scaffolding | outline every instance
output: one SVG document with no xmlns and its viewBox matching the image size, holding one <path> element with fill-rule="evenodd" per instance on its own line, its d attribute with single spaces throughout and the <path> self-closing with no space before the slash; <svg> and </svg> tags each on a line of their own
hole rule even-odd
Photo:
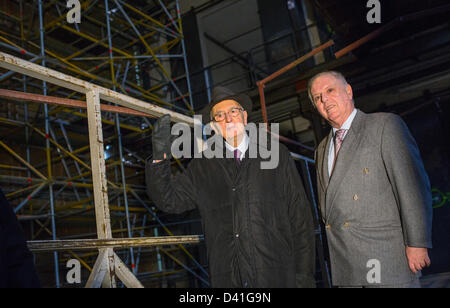
<svg viewBox="0 0 450 308">
<path fill-rule="evenodd" d="M 0 9 L 2 24 L 0 30 L 0 67 L 7 70 L 0 73 L 1 95 L 8 116 L 0 117 L 0 124 L 8 128 L 3 130 L 0 139 L 0 148 L 21 164 L 0 163 L 0 182 L 9 185 L 6 194 L 20 220 L 30 222 L 31 240 L 28 245 L 32 251 L 51 251 L 53 255 L 56 288 L 62 286 L 60 269 L 66 265 L 58 250 L 67 251 L 65 255 L 77 259 L 92 273 L 86 285 L 90 287 L 108 286 L 115 287 L 119 278 L 125 286 L 142 287 L 137 277 L 139 263 L 146 251 L 141 248 L 159 246 L 151 253 L 157 256 L 158 269 L 148 277 L 163 277 L 180 271 L 162 268 L 161 259 L 163 254 L 204 285 L 208 286 L 207 271 L 192 255 L 183 244 L 200 244 L 202 236 L 176 236 L 162 220 L 146 195 L 142 180 L 147 148 L 129 148 L 130 140 L 144 142 L 153 128 L 151 119 L 169 113 L 174 121 L 192 124 L 193 105 L 179 1 L 156 1 L 140 9 L 122 0 L 81 1 L 81 23 L 69 24 L 66 17 L 66 1 L 11 1 Z M 92 211 L 95 211 L 96 232 L 78 235 L 99 238 L 80 240 L 84 243 L 94 240 L 93 246 L 81 247 L 76 240 L 64 240 L 60 238 L 56 219 L 92 222 Z M 195 267 L 189 267 L 172 252 L 161 245 L 176 247 Z M 74 253 L 81 249 L 99 249 L 99 255 Z M 185 70 L 182 76 L 173 74 L 179 65 Z M 158 237 L 160 227 L 169 237 Z M 10 140 L 11 135 L 19 135 L 23 140 Z M 89 264 L 93 256 L 97 260 L 92 268 Z M 43 161 L 38 161 L 41 152 L 45 153 Z M 55 37 L 66 43 L 57 45 Z M 176 165 L 182 169 L 182 163 L 176 159 Z M 148 226 L 152 219 L 157 224 L 152 227 Z M 119 234 L 122 238 L 113 239 L 113 234 Z M 88 135 L 81 129 L 88 126 Z M 77 235 L 71 234 L 71 238 L 78 239 Z M 79 132 L 71 130 L 76 125 Z M 100 99 L 108 103 L 100 105 Z M 40 237 L 50 239 L 37 241 Z"/>
<path fill-rule="evenodd" d="M 0 125 L 11 128 L 0 133 L 0 148 L 21 164 L 0 163 L 0 183 L 8 183 L 7 199 L 11 200 L 20 220 L 30 222 L 31 234 L 30 249 L 35 252 L 52 251 L 56 287 L 62 287 L 60 269 L 69 258 L 76 258 L 91 274 L 85 285 L 89 287 L 116 287 L 118 278 L 125 286 L 142 287 L 142 283 L 135 277 L 160 278 L 166 275 L 180 275 L 180 269 L 163 268 L 161 260 L 164 255 L 196 279 L 198 285 L 209 286 L 207 270 L 184 245 L 195 245 L 202 242 L 203 236 L 175 236 L 148 199 L 143 184 L 143 169 L 148 152 L 146 146 L 131 148 L 131 144 L 143 145 L 152 130 L 152 118 L 169 113 L 174 121 L 194 125 L 192 117 L 195 107 L 190 82 L 179 1 L 155 1 L 141 9 L 121 0 L 81 1 L 82 24 L 68 24 L 65 13 L 65 1 L 40 1 L 10 0 L 12 7 L 0 10 L 3 20 L 10 25 L 11 31 L 0 31 L 0 67 L 7 70 L 0 73 L 0 97 L 8 102 L 8 116 L 0 117 Z M 247 65 L 253 82 L 258 85 L 264 122 L 268 122 L 264 96 L 264 85 L 318 53 L 332 46 L 334 41 L 329 41 L 270 76 L 260 65 Z M 60 237 L 56 219 L 68 219 L 96 224 L 96 231 Z M 323 247 L 310 169 L 315 162 L 305 156 L 292 154 L 301 163 L 315 212 L 318 247 Z M 156 257 L 157 270 L 149 273 L 138 272 L 138 268 L 145 252 L 145 247 L 156 247 L 151 251 Z M 327 286 L 330 280 L 322 249 L 319 254 L 323 280 Z M 194 267 L 185 263 L 164 245 L 175 247 Z M 374 36 L 373 35 L 344 49 L 342 53 L 347 53 Z M 9 136 L 17 136 L 18 131 L 24 132 L 20 140 L 14 140 Z M 81 251 L 97 249 L 99 253 L 77 253 Z M 67 43 L 68 46 L 58 46 L 55 38 Z M 176 159 L 174 165 L 182 170 L 183 163 Z M 38 152 L 44 153 L 43 159 L 33 156 Z M 160 228 L 169 236 L 160 236 Z M 38 240 L 45 236 L 51 240 Z M 279 136 L 282 141 L 292 142 Z M 66 252 L 62 258 L 60 250 Z M 295 143 L 308 150 L 312 149 Z"/>
</svg>

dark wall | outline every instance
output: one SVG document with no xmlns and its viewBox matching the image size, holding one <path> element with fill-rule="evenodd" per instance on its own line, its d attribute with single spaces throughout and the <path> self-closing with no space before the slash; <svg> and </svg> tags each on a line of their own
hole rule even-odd
<svg viewBox="0 0 450 308">
<path fill-rule="evenodd" d="M 192 11 L 191 11 L 183 15 L 183 29 L 188 67 L 190 75 L 191 89 L 193 96 L 194 109 L 196 110 L 207 104 L 208 102 L 207 94 L 205 88 L 205 79 L 203 71 L 203 60 L 196 14 Z M 178 61 L 176 66 L 173 66 L 173 69 L 177 70 L 177 74 L 174 76 L 180 76 L 184 74 L 185 70 L 182 61 Z M 180 81 L 177 81 L 177 85 L 181 88 L 183 93 L 187 93 L 187 87 L 186 80 L 184 79 Z M 181 50 L 179 50 L 180 54 Z"/>
<path fill-rule="evenodd" d="M 450 158 L 450 126 L 447 119 L 450 117 L 450 101 L 440 101 L 435 99 L 429 104 L 413 113 L 403 116 L 403 118 L 406 122 L 418 144 L 424 164 L 430 179 L 432 189 L 434 190 L 433 197 L 434 210 L 433 211 L 433 244 L 434 248 L 430 251 L 430 257 L 433 265 L 422 273 L 426 274 L 448 272 L 450 271 Z M 449 198 L 441 207 L 443 194 Z"/>
<path fill-rule="evenodd" d="M 287 5 L 287 1 L 283 0 L 279 1 L 267 0 L 258 0 L 258 6 L 264 41 L 270 43 L 266 45 L 266 54 L 267 60 L 270 64 L 269 71 L 273 72 L 288 64 L 294 60 L 297 53 L 295 36 L 292 35 L 293 31 L 293 25 L 291 21 L 291 16 Z"/>
</svg>

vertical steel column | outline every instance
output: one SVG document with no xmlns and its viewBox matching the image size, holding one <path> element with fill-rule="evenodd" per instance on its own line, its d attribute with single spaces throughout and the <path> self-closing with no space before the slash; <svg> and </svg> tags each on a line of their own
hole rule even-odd
<svg viewBox="0 0 450 308">
<path fill-rule="evenodd" d="M 25 127 L 25 132 L 26 152 L 26 160 L 29 165 L 30 163 L 30 156 L 31 158 L 30 152 L 29 141 L 30 137 L 29 126 L 27 125 Z M 24 104 L 24 120 L 26 124 L 29 120 L 28 115 L 28 104 L 26 101 Z M 30 228 L 31 238 L 35 237 L 34 236 L 34 221 L 30 219 Z M 26 94 L 27 88 L 26 84 L 27 80 L 25 75 L 23 75 L 23 90 Z M 31 172 L 28 168 L 27 171 L 27 177 L 31 179 Z M 30 215 L 32 215 L 33 214 L 31 201 L 30 204 Z"/>
<path fill-rule="evenodd" d="M 162 265 L 162 258 L 161 256 L 159 247 L 157 245 L 156 250 L 157 258 L 158 270 L 160 272 L 164 271 L 163 270 Z M 154 229 L 154 236 L 157 237 L 159 236 L 158 229 L 156 226 Z"/>
<path fill-rule="evenodd" d="M 48 109 L 48 105 L 45 103 L 44 108 L 45 123 L 46 143 L 46 149 L 48 169 L 48 178 L 51 182 L 52 178 L 51 166 L 50 147 L 50 143 L 48 138 L 49 134 L 49 126 Z M 42 0 L 38 0 L 39 12 L 40 39 L 40 44 L 42 61 L 41 65 L 45 67 L 46 65 L 45 55 L 44 34 L 45 30 L 43 24 L 43 13 Z M 53 193 L 53 185 L 50 181 L 49 185 L 49 189 L 50 207 L 51 214 L 52 234 L 53 240 L 56 240 L 56 230 L 55 217 Z M 54 251 L 55 273 L 56 287 L 60 288 L 59 268 L 58 253 Z M 47 96 L 47 86 L 45 81 L 43 81 L 43 94 Z"/>
<path fill-rule="evenodd" d="M 20 17 L 21 39 L 21 47 L 25 49 L 25 41 L 23 29 L 23 0 L 19 2 Z M 25 127 L 26 156 L 26 160 L 29 165 L 30 163 L 30 151 L 29 142 L 30 136 L 29 127 L 27 124 Z M 28 104 L 26 101 L 24 104 L 24 123 L 28 123 L 29 119 L 28 118 Z M 23 90 L 25 94 L 27 91 L 27 79 L 26 75 L 23 75 Z M 35 237 L 34 236 L 34 221 L 30 219 L 30 228 L 31 238 Z M 27 177 L 31 179 L 31 171 L 27 168 Z M 32 205 L 30 201 L 30 215 L 33 215 Z"/>
<path fill-rule="evenodd" d="M 144 214 L 143 220 L 142 223 L 142 228 L 140 232 L 140 237 L 144 237 L 145 233 L 145 229 L 144 228 L 146 224 L 147 220 L 147 214 Z M 142 247 L 139 247 L 138 249 L 136 263 L 136 271 L 138 271 L 139 264 L 140 264 L 141 253 L 142 251 Z"/>
<path fill-rule="evenodd" d="M 129 239 L 133 237 L 131 232 L 129 211 L 128 202 L 127 189 L 123 159 L 122 139 L 121 135 L 120 120 L 119 115 L 117 112 L 115 115 L 116 129 L 118 136 L 117 135 L 119 153 L 120 165 L 124 202 L 126 218 L 128 235 Z M 111 76 L 113 84 L 113 90 L 116 91 L 116 81 L 114 75 L 114 67 L 113 58 L 112 41 L 110 24 L 109 13 L 109 5 L 108 0 L 105 0 L 105 11 L 107 28 L 107 32 L 109 51 L 110 64 Z M 135 265 L 134 253 L 133 248 L 130 248 L 131 263 L 131 267 L 134 274 L 136 274 Z"/>
</svg>

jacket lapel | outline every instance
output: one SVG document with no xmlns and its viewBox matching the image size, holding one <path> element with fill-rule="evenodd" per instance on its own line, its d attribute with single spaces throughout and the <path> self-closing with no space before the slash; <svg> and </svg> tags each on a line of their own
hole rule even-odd
<svg viewBox="0 0 450 308">
<path fill-rule="evenodd" d="M 330 179 L 328 168 L 328 164 L 330 145 L 331 147 L 331 141 L 333 138 L 333 131 L 331 130 L 326 140 L 325 147 L 324 145 L 324 150 L 321 171 L 322 169 L 322 177 L 324 181 L 324 186 L 325 192 L 328 188 L 328 187 Z"/>
<path fill-rule="evenodd" d="M 332 131 L 326 138 L 325 137 L 319 145 L 316 151 L 316 172 L 318 179 L 318 184 L 319 208 L 321 212 L 321 215 L 324 219 L 325 215 L 325 197 L 329 180 L 327 163 L 328 159 L 329 141 L 332 135 Z"/>
<path fill-rule="evenodd" d="M 328 221 L 334 205 L 334 200 L 346 174 L 350 168 L 354 156 L 361 141 L 363 118 L 364 114 L 359 109 L 352 123 L 351 127 L 344 140 L 335 163 L 334 170 L 329 181 L 326 193 L 326 221 Z M 327 174 L 328 176 L 328 169 Z"/>
</svg>

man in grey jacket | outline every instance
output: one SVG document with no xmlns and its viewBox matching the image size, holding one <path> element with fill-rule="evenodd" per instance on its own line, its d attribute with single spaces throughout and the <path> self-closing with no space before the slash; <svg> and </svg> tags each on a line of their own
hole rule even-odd
<svg viewBox="0 0 450 308">
<path fill-rule="evenodd" d="M 419 276 L 422 269 L 430 264 L 428 250 L 431 246 L 431 231 L 432 213 L 430 184 L 416 144 L 407 127 L 400 117 L 387 113 L 366 114 L 355 108 L 352 89 L 345 79 L 340 73 L 331 71 L 318 74 L 309 81 L 308 91 L 310 98 L 318 112 L 332 127 L 332 131 L 320 144 L 315 152 L 320 209 L 327 232 L 330 254 L 333 285 L 343 287 L 420 287 Z"/>
</svg>

